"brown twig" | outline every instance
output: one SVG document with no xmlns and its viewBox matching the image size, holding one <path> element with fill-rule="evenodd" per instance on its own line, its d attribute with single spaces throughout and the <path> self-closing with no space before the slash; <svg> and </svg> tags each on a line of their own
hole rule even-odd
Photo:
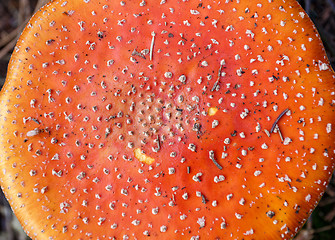
<svg viewBox="0 0 335 240">
<path fill-rule="evenodd" d="M 333 1 L 331 0 L 326 0 L 326 1 L 330 7 L 333 12 L 334 14 L 335 12 L 335 5 Z"/>
<path fill-rule="evenodd" d="M 0 59 L 2 59 L 7 53 L 8 55 L 9 50 L 10 52 L 12 48 L 13 49 L 17 41 L 17 38 L 12 39 L 6 46 L 4 46 L 0 51 Z"/>
<path fill-rule="evenodd" d="M 308 15 L 310 15 L 310 10 L 311 0 L 306 0 L 304 1 L 305 3 L 305 10 Z"/>
<path fill-rule="evenodd" d="M 50 0 L 39 0 L 36 5 L 34 10 L 32 13 L 29 5 L 29 1 L 27 0 L 20 0 L 19 12 L 18 17 L 19 26 L 11 32 L 5 37 L 0 40 L 0 48 L 2 48 L 0 51 L 0 59 L 1 59 L 9 53 L 14 47 L 19 37 L 22 30 L 29 20 L 33 13 L 34 13 L 49 1 Z"/>
<path fill-rule="evenodd" d="M 274 130 L 276 126 L 279 121 L 289 110 L 288 108 L 286 109 L 282 112 L 280 114 L 276 119 L 271 128 L 270 132 L 271 134 Z"/>
</svg>

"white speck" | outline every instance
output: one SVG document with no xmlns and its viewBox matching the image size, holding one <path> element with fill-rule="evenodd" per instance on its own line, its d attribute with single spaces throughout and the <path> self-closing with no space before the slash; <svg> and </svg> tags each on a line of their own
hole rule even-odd
<svg viewBox="0 0 335 240">
<path fill-rule="evenodd" d="M 190 22 L 188 20 L 184 20 L 186 21 L 183 21 L 183 24 L 187 26 L 191 26 Z"/>
<path fill-rule="evenodd" d="M 320 63 L 318 63 L 320 71 L 326 70 L 330 69 L 329 68 L 326 63 L 324 63 L 320 61 L 318 62 Z"/>
<path fill-rule="evenodd" d="M 160 231 L 162 232 L 166 232 L 167 231 L 167 227 L 164 225 L 160 227 Z"/>
<path fill-rule="evenodd" d="M 202 181 L 198 178 L 201 177 L 203 174 L 199 172 L 200 173 L 198 173 L 191 178 L 196 182 L 200 182 Z"/>
<path fill-rule="evenodd" d="M 283 144 L 286 145 L 290 144 L 292 141 L 289 137 L 286 137 L 284 140 Z"/>
<path fill-rule="evenodd" d="M 220 225 L 221 230 L 222 229 L 226 229 L 226 224 L 224 218 L 223 221 Z"/>
<path fill-rule="evenodd" d="M 244 110 L 240 115 L 241 119 L 243 119 L 247 117 L 249 113 L 249 110 L 248 109 L 244 109 Z"/>
<path fill-rule="evenodd" d="M 171 175 L 175 173 L 175 168 L 171 168 L 167 169 L 169 170 L 169 175 Z"/>
<path fill-rule="evenodd" d="M 316 170 L 317 168 L 317 164 L 315 163 L 312 167 L 313 170 Z"/>
<path fill-rule="evenodd" d="M 181 75 L 178 79 L 181 83 L 185 83 L 186 81 L 186 76 L 185 75 Z"/>
<path fill-rule="evenodd" d="M 253 38 L 254 38 L 254 34 L 255 35 L 251 30 L 247 29 L 246 32 L 247 36 Z"/>
<path fill-rule="evenodd" d="M 152 214 L 157 215 L 159 211 L 159 208 L 157 207 L 152 209 Z"/>
<path fill-rule="evenodd" d="M 209 65 L 207 61 L 202 61 L 201 65 L 204 67 L 207 67 Z"/>
<path fill-rule="evenodd" d="M 222 175 L 218 175 L 220 176 L 215 176 L 214 178 L 214 182 L 217 183 L 221 182 L 225 180 L 225 177 Z"/>
<path fill-rule="evenodd" d="M 328 123 L 326 129 L 327 133 L 330 133 L 332 130 L 332 124 L 330 123 Z"/>
<path fill-rule="evenodd" d="M 114 60 L 108 60 L 107 62 L 107 66 L 112 66 L 114 64 Z"/>
<path fill-rule="evenodd" d="M 140 220 L 133 220 L 132 223 L 135 227 L 136 226 L 140 224 Z"/>
<path fill-rule="evenodd" d="M 59 154 L 57 152 L 52 158 L 51 160 L 59 160 Z"/>
<path fill-rule="evenodd" d="M 35 130 L 28 131 L 26 135 L 28 136 L 26 137 L 30 137 L 38 135 L 40 132 L 41 131 L 37 128 L 33 129 Z"/>
<path fill-rule="evenodd" d="M 263 143 L 261 147 L 263 149 L 268 149 L 268 147 L 266 143 Z"/>
<path fill-rule="evenodd" d="M 199 224 L 200 228 L 206 227 L 205 226 L 205 217 L 201 217 L 203 218 L 198 218 L 197 223 Z"/>
<path fill-rule="evenodd" d="M 212 124 L 212 128 L 216 128 L 219 124 L 219 121 L 217 120 L 213 120 Z"/>
<path fill-rule="evenodd" d="M 239 204 L 243 206 L 245 203 L 245 199 L 243 198 L 241 198 L 239 202 Z"/>
<path fill-rule="evenodd" d="M 224 30 L 227 31 L 233 31 L 234 29 L 235 28 L 231 25 L 230 25 Z"/>
<path fill-rule="evenodd" d="M 229 194 L 228 193 L 227 198 L 228 201 L 232 199 L 233 195 L 234 194 Z"/>
<path fill-rule="evenodd" d="M 194 152 L 196 151 L 196 145 L 192 143 L 190 145 L 189 143 L 188 149 Z"/>
<path fill-rule="evenodd" d="M 199 15 L 200 13 L 200 12 L 196 10 L 192 10 L 191 8 L 190 13 L 193 15 Z"/>
<path fill-rule="evenodd" d="M 249 235 L 253 235 L 254 233 L 254 231 L 251 227 L 251 229 L 247 231 L 244 233 L 243 234 L 243 235 L 248 236 Z"/>
</svg>

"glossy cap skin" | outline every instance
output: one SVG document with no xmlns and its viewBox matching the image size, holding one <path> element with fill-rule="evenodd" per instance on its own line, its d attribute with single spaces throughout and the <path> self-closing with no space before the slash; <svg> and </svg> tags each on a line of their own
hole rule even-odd
<svg viewBox="0 0 335 240">
<path fill-rule="evenodd" d="M 297 233 L 322 196 L 334 168 L 334 76 L 317 33 L 309 18 L 295 1 L 193 1 L 161 0 L 134 1 L 79 0 L 75 1 L 55 1 L 42 8 L 31 20 L 19 40 L 10 62 L 7 79 L 0 98 L 0 145 L 1 185 L 14 211 L 28 234 L 35 239 L 290 239 Z"/>
</svg>

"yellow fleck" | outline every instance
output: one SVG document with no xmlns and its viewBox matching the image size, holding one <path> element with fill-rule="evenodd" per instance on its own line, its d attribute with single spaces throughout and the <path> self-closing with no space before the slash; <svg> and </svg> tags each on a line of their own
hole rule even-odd
<svg viewBox="0 0 335 240">
<path fill-rule="evenodd" d="M 208 112 L 209 116 L 212 116 L 216 114 L 218 110 L 216 107 L 213 107 L 209 108 Z"/>
<path fill-rule="evenodd" d="M 149 165 L 153 163 L 155 160 L 155 159 L 150 157 L 143 153 L 142 152 L 140 148 L 137 148 L 134 150 L 134 154 L 135 156 L 140 162 L 145 163 Z"/>
</svg>

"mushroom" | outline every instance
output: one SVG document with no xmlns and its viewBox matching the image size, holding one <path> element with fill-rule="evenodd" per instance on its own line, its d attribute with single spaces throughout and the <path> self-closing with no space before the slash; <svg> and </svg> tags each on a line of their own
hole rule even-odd
<svg viewBox="0 0 335 240">
<path fill-rule="evenodd" d="M 147 237 L 169 239 L 290 239 L 297 233 L 322 196 L 334 168 L 334 132 L 333 128 L 335 95 L 334 76 L 318 34 L 311 21 L 296 1 L 192 1 L 162 0 L 159 5 L 155 0 L 137 1 L 68 1 L 62 0 L 48 3 L 31 19 L 18 42 L 10 62 L 7 79 L 0 98 L 0 147 L 1 185 L 14 211 L 27 233 L 34 239 L 143 239 Z"/>
</svg>

